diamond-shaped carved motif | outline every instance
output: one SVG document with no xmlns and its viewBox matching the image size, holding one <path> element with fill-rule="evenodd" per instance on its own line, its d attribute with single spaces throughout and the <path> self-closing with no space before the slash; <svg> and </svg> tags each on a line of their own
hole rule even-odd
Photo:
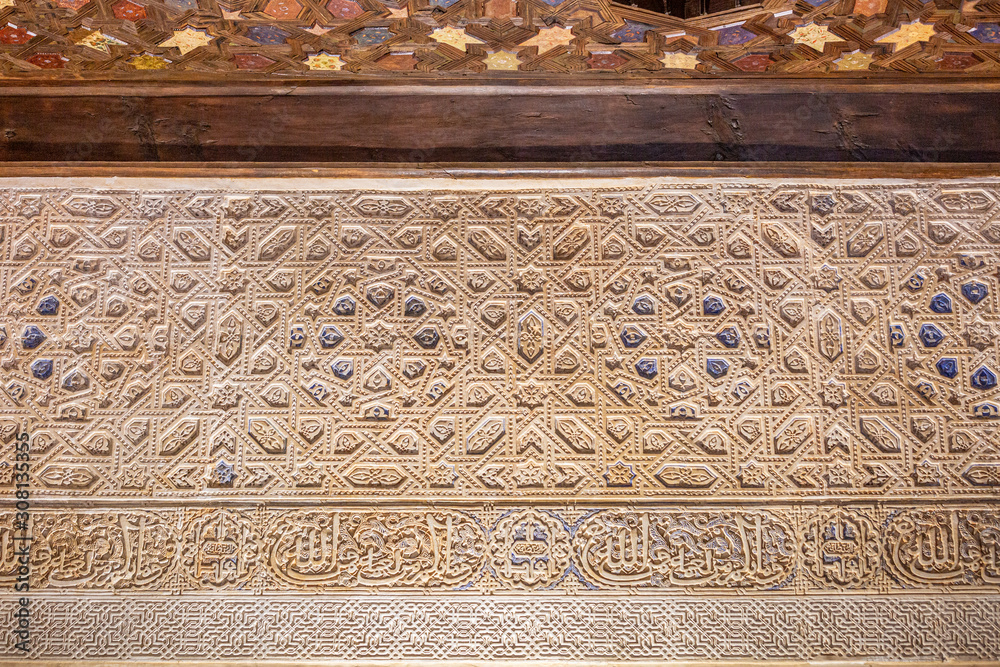
<svg viewBox="0 0 1000 667">
<path fill-rule="evenodd" d="M 573 661 L 673 654 L 819 660 L 846 653 L 858 659 L 994 656 L 999 423 L 996 184 L 845 181 L 836 186 L 706 179 L 394 185 L 386 190 L 258 184 L 244 191 L 166 180 L 163 185 L 53 188 L 15 184 L 0 193 L 0 487 L 14 491 L 17 446 L 27 437 L 32 451 L 32 609 L 57 654 L 109 659 L 86 631 L 49 632 L 52 618 L 102 627 L 96 618 L 122 620 L 122 646 L 133 646 L 132 626 L 151 634 L 148 648 L 162 643 L 160 625 L 197 617 L 219 646 L 180 632 L 193 656 L 243 659 L 478 655 L 448 616 L 465 620 L 478 609 L 505 609 L 517 597 L 518 613 L 482 611 L 475 627 L 513 627 L 496 657 L 544 655 Z M 695 601 L 689 640 L 621 644 L 604 639 Z M 964 631 L 959 637 L 928 622 L 917 640 L 898 629 L 908 604 L 933 591 L 932 608 Z M 415 593 L 391 632 L 373 615 L 343 635 L 366 598 Z M 280 640 L 242 635 L 245 596 L 284 624 Z M 371 643 L 296 642 L 299 619 L 327 618 L 334 635 L 376 637 Z M 447 615 L 420 612 L 428 627 L 401 637 L 424 596 L 465 596 Z M 495 30 L 534 32 L 515 22 L 437 36 L 486 42 Z M 404 29 L 418 7 L 385 7 L 382 30 Z M 260 3 L 253 15 L 318 11 L 316 3 Z M 13 510 L 0 517 L 0 544 L 12 545 Z M 800 644 L 802 626 L 836 634 Z M 543 619 L 549 629 L 517 629 L 518 618 Z M 354 607 L 330 621 L 342 595 Z M 305 35 L 340 29 L 322 20 Z"/>
</svg>

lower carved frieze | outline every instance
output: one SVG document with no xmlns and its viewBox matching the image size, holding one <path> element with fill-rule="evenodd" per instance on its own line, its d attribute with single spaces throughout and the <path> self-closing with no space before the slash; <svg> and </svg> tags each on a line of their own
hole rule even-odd
<svg viewBox="0 0 1000 667">
<path fill-rule="evenodd" d="M 224 508 L 102 509 L 46 510 L 33 513 L 32 588 L 36 590 L 280 591 L 405 590 L 516 592 L 529 590 L 706 591 L 724 594 L 748 592 L 801 595 L 832 590 L 903 592 L 910 590 L 1000 589 L 1000 510 L 992 507 L 785 507 L 524 508 L 365 507 L 339 510 L 319 507 L 288 509 L 260 505 Z M 4 550 L 2 576 L 9 587 L 17 576 L 15 514 L 6 513 L 1 544 Z"/>
<path fill-rule="evenodd" d="M 32 601 L 36 626 L 31 658 L 111 660 L 272 659 L 396 659 L 569 660 L 746 659 L 995 660 L 1000 653 L 1000 596 L 883 598 L 853 595 L 804 598 L 641 597 L 609 599 L 598 594 L 510 596 L 323 596 L 307 595 L 154 597 L 44 594 Z M 10 623 L 17 599 L 0 598 L 0 623 Z M 14 649 L 3 645 L 0 655 L 14 657 Z"/>
</svg>

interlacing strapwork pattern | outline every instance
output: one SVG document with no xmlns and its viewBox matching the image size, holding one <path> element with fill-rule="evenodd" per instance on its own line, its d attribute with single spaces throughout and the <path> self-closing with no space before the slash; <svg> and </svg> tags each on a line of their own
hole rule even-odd
<svg viewBox="0 0 1000 667">
<path fill-rule="evenodd" d="M 1000 192 L 993 182 L 628 181 L 618 186 L 586 182 L 412 187 L 290 190 L 273 180 L 237 189 L 54 187 L 0 189 L 1 488 L 13 499 L 15 435 L 30 432 L 33 469 L 32 580 L 43 629 L 78 627 L 67 616 L 116 618 L 125 641 L 39 642 L 36 657 L 142 657 L 138 629 L 155 625 L 162 650 L 180 657 L 324 657 L 349 642 L 337 657 L 981 657 L 996 650 L 996 604 L 1000 574 L 1000 391 L 998 384 Z M 208 595 L 221 620 L 253 598 L 265 614 L 328 617 L 340 639 L 291 647 L 276 635 L 183 647 L 171 643 L 184 622 L 214 629 L 216 616 L 170 616 Z M 448 647 L 421 632 L 512 613 L 551 616 L 550 628 Z M 706 619 L 691 644 L 648 645 L 625 619 L 652 628 L 683 608 Z M 720 639 L 752 607 L 784 640 Z M 0 514 L 0 579 L 10 588 L 17 572 L 12 512 Z M 831 638 L 805 639 L 815 614 L 875 619 Z M 578 616 L 611 615 L 608 637 L 579 638 Z M 397 607 L 403 621 L 378 616 L 355 596 L 373 594 Z M 457 605 L 454 616 L 442 619 L 412 592 Z M 915 630 L 905 637 L 866 634 L 902 618 Z M 949 614 L 962 634 L 931 621 L 931 614 Z"/>
<path fill-rule="evenodd" d="M 1000 621 L 996 598 L 954 599 L 939 596 L 922 600 L 848 597 L 816 599 L 753 600 L 746 597 L 653 599 L 639 597 L 607 599 L 580 596 L 513 598 L 497 597 L 362 596 L 325 598 L 314 596 L 135 598 L 128 596 L 70 598 L 66 594 L 35 599 L 36 614 L 54 630 L 39 634 L 35 655 L 59 659 L 192 660 L 192 656 L 210 659 L 278 659 L 371 660 L 375 659 L 490 660 L 816 659 L 861 656 L 884 660 L 943 660 L 948 658 L 993 661 L 1000 650 L 996 629 Z M 15 604 L 0 600 L 0 619 L 8 619 Z M 14 657 L 13 651 L 4 645 L 2 655 Z"/>
<path fill-rule="evenodd" d="M 497 498 L 802 497 L 889 498 L 990 496 L 999 482 L 997 361 L 1000 206 L 994 186 L 649 186 L 635 188 L 501 192 L 266 192 L 9 190 L 2 193 L 4 411 L 0 432 L 9 452 L 18 427 L 31 430 L 41 493 L 54 496 L 145 497 L 356 497 Z"/>
</svg>

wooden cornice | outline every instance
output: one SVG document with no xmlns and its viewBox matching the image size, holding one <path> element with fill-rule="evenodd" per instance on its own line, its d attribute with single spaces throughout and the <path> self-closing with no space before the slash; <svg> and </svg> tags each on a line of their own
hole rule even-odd
<svg viewBox="0 0 1000 667">
<path fill-rule="evenodd" d="M 0 89 L 0 160 L 8 162 L 320 162 L 324 163 L 387 162 L 408 163 L 446 162 L 509 163 L 538 162 L 838 161 L 843 162 L 999 162 L 1000 153 L 1000 80 L 923 77 L 916 78 L 852 79 L 811 79 L 615 80 L 592 84 L 558 78 L 515 78 L 487 83 L 471 83 L 456 76 L 423 82 L 361 78 L 330 82 L 309 80 L 228 82 L 212 79 L 165 83 L 27 81 L 5 82 Z"/>
</svg>

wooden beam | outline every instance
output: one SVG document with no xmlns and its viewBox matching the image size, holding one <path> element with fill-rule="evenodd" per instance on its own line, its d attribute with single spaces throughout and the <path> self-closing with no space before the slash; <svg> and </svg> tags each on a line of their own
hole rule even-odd
<svg viewBox="0 0 1000 667">
<path fill-rule="evenodd" d="M 1000 163 L 888 162 L 652 162 L 496 163 L 381 163 L 183 162 L 16 162 L 0 163 L 0 178 L 75 178 L 115 178 L 119 183 L 124 178 L 238 179 L 257 178 L 307 179 L 501 179 L 513 177 L 544 180 L 641 178 L 726 179 L 784 178 L 793 179 L 933 179 L 943 181 L 967 179 L 991 179 L 1000 175 Z"/>
<path fill-rule="evenodd" d="M 207 81 L 153 85 L 90 82 L 31 84 L 19 83 L 0 85 L 0 161 L 230 162 L 401 162 L 816 161 L 1000 162 L 1000 95 L 1000 82 L 993 80 L 961 81 L 922 78 L 896 81 L 823 80 L 694 80 L 635 83 L 620 79 L 604 84 L 573 85 L 535 80 L 511 80 L 498 85 L 465 84 L 452 79 L 420 84 L 360 81 L 333 84 L 310 82 L 250 82 L 235 84 Z"/>
</svg>

